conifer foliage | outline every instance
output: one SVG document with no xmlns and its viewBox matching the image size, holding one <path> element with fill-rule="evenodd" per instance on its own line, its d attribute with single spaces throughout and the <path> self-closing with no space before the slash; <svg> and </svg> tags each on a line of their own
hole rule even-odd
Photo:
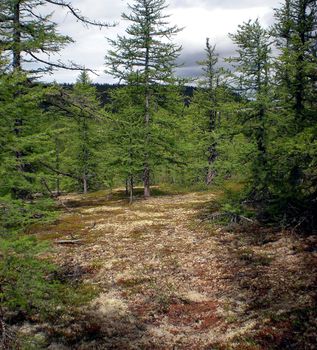
<svg viewBox="0 0 317 350">
<path fill-rule="evenodd" d="M 270 35 L 268 31 L 262 28 L 258 20 L 253 22 L 249 21 L 239 26 L 238 31 L 230 36 L 237 47 L 236 55 L 227 60 L 233 64 L 233 80 L 232 85 L 234 89 L 244 101 L 240 109 L 238 117 L 240 122 L 244 127 L 244 132 L 247 138 L 254 140 L 256 147 L 256 152 L 253 162 L 253 171 L 250 179 L 252 184 L 250 189 L 257 198 L 264 196 L 267 188 L 267 183 L 266 179 L 268 175 L 267 159 L 268 117 L 268 111 L 270 99 L 270 70 L 272 61 L 271 58 L 271 46 Z"/>
<path fill-rule="evenodd" d="M 153 142 L 151 139 L 151 130 L 153 122 L 153 110 L 158 96 L 162 94 L 162 85 L 158 90 L 156 86 L 173 82 L 173 70 L 176 66 L 175 61 L 178 56 L 181 48 L 170 41 L 181 29 L 176 26 L 169 26 L 167 20 L 169 16 L 163 13 L 167 6 L 164 0 L 136 0 L 129 7 L 130 13 L 121 15 L 123 19 L 128 21 L 131 25 L 126 29 L 127 36 L 118 36 L 116 40 L 109 40 L 112 47 L 106 58 L 107 71 L 115 77 L 128 84 L 138 86 L 140 92 L 143 96 L 143 107 L 144 129 L 145 130 L 144 141 L 143 179 L 144 185 L 144 197 L 150 197 L 150 180 L 152 156 L 151 149 Z"/>
<path fill-rule="evenodd" d="M 52 13 L 42 10 L 49 5 L 51 5 L 60 10 L 65 9 L 69 11 L 73 16 L 77 20 L 88 25 L 93 25 L 101 27 L 108 27 L 110 24 L 91 20 L 80 13 L 70 2 L 62 0 L 2 0 L 0 6 L 0 43 L 3 53 L 8 59 L 6 68 L 11 69 L 18 70 L 22 69 L 36 75 L 45 72 L 49 72 L 57 68 L 76 70 L 83 68 L 72 62 L 66 63 L 61 60 L 53 61 L 49 57 L 58 53 L 68 44 L 74 42 L 70 36 L 59 33 L 57 23 L 52 20 Z M 36 68 L 33 67 L 36 62 Z"/>
</svg>

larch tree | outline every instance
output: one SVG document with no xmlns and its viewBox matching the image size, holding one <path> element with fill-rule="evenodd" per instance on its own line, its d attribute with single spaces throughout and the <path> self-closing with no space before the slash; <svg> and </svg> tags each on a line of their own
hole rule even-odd
<svg viewBox="0 0 317 350">
<path fill-rule="evenodd" d="M 0 67 L 2 74 L 12 75 L 13 79 L 18 79 L 20 83 L 15 85 L 15 96 L 18 100 L 21 95 L 26 95 L 39 90 L 39 85 L 34 83 L 34 79 L 46 73 L 50 73 L 55 69 L 81 70 L 84 68 L 72 62 L 64 62 L 53 59 L 54 55 L 59 53 L 68 44 L 74 42 L 71 37 L 59 33 L 57 24 L 52 18 L 51 9 L 55 7 L 61 11 L 63 9 L 71 13 L 76 20 L 84 24 L 102 27 L 108 27 L 107 23 L 94 21 L 82 15 L 70 2 L 62 0 L 2 0 L 0 6 L 0 51 L 5 63 Z M 34 131 L 31 126 L 34 121 L 30 119 L 29 114 L 22 111 L 24 107 L 28 109 L 27 105 L 23 106 L 19 104 L 20 113 L 11 113 L 12 118 L 14 138 L 20 139 L 12 146 L 16 147 L 14 153 L 17 166 L 11 168 L 17 171 L 33 173 L 37 168 L 29 154 L 35 150 L 35 144 L 32 148 L 27 146 Z M 42 97 L 36 97 L 34 92 L 34 102 L 38 99 L 37 110 L 35 107 L 32 115 L 43 114 L 44 110 L 39 105 L 45 101 L 45 90 L 51 91 L 51 87 L 42 89 Z M 16 191 L 12 192 L 28 195 L 28 191 Z M 26 157 L 30 158 L 28 164 L 22 164 Z M 21 178 L 29 178 L 29 176 L 21 174 Z M 23 144 L 27 149 L 24 149 Z"/>
<path fill-rule="evenodd" d="M 296 224 L 309 225 L 314 226 L 314 210 L 316 213 L 317 183 L 316 119 L 317 107 L 316 99 L 317 93 L 317 68 L 317 4 L 316 0 L 286 0 L 279 9 L 275 10 L 276 22 L 274 28 L 274 34 L 277 42 L 278 56 L 276 60 L 276 107 L 279 113 L 276 119 L 277 133 L 274 142 L 274 159 L 278 160 L 272 165 L 273 173 L 271 186 L 274 196 L 275 210 L 281 217 L 285 217 Z"/>
<path fill-rule="evenodd" d="M 217 157 L 216 142 L 215 134 L 217 125 L 219 126 L 220 113 L 219 112 L 219 96 L 224 77 L 224 71 L 218 66 L 219 56 L 216 52 L 216 46 L 210 44 L 210 39 L 206 38 L 205 56 L 204 60 L 197 62 L 202 67 L 203 73 L 199 80 L 199 92 L 195 94 L 194 105 L 196 101 L 199 105 L 199 110 L 203 115 L 203 123 L 202 128 L 203 136 L 201 140 L 204 144 L 204 152 L 207 156 L 208 166 L 207 165 L 206 183 L 207 185 L 211 184 L 216 172 L 213 165 Z"/>
<path fill-rule="evenodd" d="M 126 31 L 127 36 L 118 36 L 116 40 L 109 40 L 112 47 L 106 58 L 107 72 L 127 84 L 137 85 L 141 94 L 143 95 L 143 113 L 145 133 L 144 146 L 143 174 L 144 192 L 145 197 L 150 197 L 150 181 L 151 169 L 150 165 L 151 155 L 151 124 L 153 121 L 153 111 L 155 108 L 155 102 L 162 91 L 162 85 L 166 84 L 170 84 L 174 82 L 173 76 L 174 70 L 177 66 L 175 61 L 179 55 L 181 48 L 170 41 L 181 29 L 176 26 L 170 26 L 168 22 L 168 15 L 164 14 L 164 11 L 167 7 L 165 0 L 136 0 L 129 6 L 130 14 L 122 14 L 122 18 L 130 23 Z"/>
<path fill-rule="evenodd" d="M 75 172 L 80 180 L 83 193 L 86 194 L 94 179 L 97 175 L 98 153 L 97 147 L 98 139 L 97 127 L 96 122 L 99 115 L 100 118 L 101 112 L 101 108 L 97 96 L 95 88 L 91 85 L 92 82 L 87 72 L 83 71 L 79 76 L 70 97 L 74 102 L 70 109 L 77 126 L 77 143 L 75 140 L 76 148 L 76 168 Z"/>
<path fill-rule="evenodd" d="M 50 72 L 55 69 L 63 69 L 80 70 L 84 68 L 72 62 L 65 63 L 60 60 L 54 61 L 50 59 L 52 55 L 57 54 L 68 44 L 74 41 L 69 35 L 63 35 L 59 33 L 57 23 L 52 20 L 52 13 L 47 10 L 48 4 L 50 8 L 55 7 L 60 10 L 64 9 L 73 15 L 76 20 L 84 24 L 101 27 L 109 27 L 108 23 L 101 22 L 92 20 L 86 17 L 68 1 L 62 0 L 2 0 L 0 6 L 0 46 L 3 53 L 8 59 L 6 68 L 10 70 L 22 70 L 36 75 L 46 72 Z"/>
<path fill-rule="evenodd" d="M 236 55 L 227 60 L 233 64 L 233 81 L 232 85 L 236 92 L 240 95 L 244 102 L 238 114 L 241 123 L 244 127 L 244 132 L 247 137 L 255 142 L 257 151 L 253 164 L 253 170 L 251 190 L 256 198 L 265 195 L 266 190 L 267 168 L 267 139 L 268 117 L 268 108 L 270 100 L 270 68 L 272 63 L 271 52 L 271 41 L 269 31 L 261 27 L 259 20 L 245 22 L 239 26 L 236 33 L 230 35 L 234 43 L 237 46 Z"/>
<path fill-rule="evenodd" d="M 111 120 L 107 124 L 107 129 L 106 133 L 110 152 L 108 152 L 108 163 L 110 168 L 115 169 L 116 178 L 121 177 L 121 180 L 126 180 L 126 191 L 129 196 L 130 203 L 132 203 L 134 198 L 134 184 L 139 179 L 143 169 L 144 150 L 143 146 L 144 134 L 144 124 L 142 100 L 143 98 L 139 93 L 138 87 L 134 86 L 125 86 L 111 91 L 111 103 L 107 106 L 109 115 L 111 115 Z"/>
<path fill-rule="evenodd" d="M 51 173 L 55 175 L 56 181 L 62 177 L 67 178 L 72 180 L 67 184 L 73 189 L 80 189 L 84 194 L 94 188 L 103 181 L 102 168 L 103 158 L 102 139 L 103 137 L 105 117 L 96 89 L 92 84 L 90 77 L 86 71 L 82 71 L 72 89 L 53 90 L 51 95 L 47 99 L 48 109 L 47 114 L 51 120 L 47 122 L 47 129 L 51 139 L 52 147 L 52 160 L 43 160 L 41 164 Z"/>
</svg>

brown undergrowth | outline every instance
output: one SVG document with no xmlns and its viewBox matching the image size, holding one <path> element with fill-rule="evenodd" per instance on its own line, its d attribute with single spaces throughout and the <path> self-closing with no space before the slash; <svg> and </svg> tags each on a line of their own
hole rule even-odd
<svg viewBox="0 0 317 350">
<path fill-rule="evenodd" d="M 80 244 L 68 245 L 56 245 L 49 257 L 66 270 L 66 278 L 78 278 L 86 284 L 96 286 L 100 292 L 99 296 L 88 306 L 54 325 L 46 325 L 45 333 L 49 335 L 48 349 L 216 349 L 264 350 L 275 349 L 316 349 L 316 237 L 298 237 L 289 232 L 275 232 L 250 223 L 244 226 L 218 227 L 202 219 L 206 209 L 213 210 L 209 204 L 215 201 L 215 193 L 203 192 L 170 195 L 162 193 L 148 200 L 139 199 L 130 206 L 120 190 L 111 194 L 101 192 L 86 196 L 74 195 L 65 196 L 63 200 L 71 211 L 64 213 L 55 224 L 31 229 L 30 234 L 36 234 L 40 239 L 54 241 L 58 239 L 80 238 Z"/>
</svg>

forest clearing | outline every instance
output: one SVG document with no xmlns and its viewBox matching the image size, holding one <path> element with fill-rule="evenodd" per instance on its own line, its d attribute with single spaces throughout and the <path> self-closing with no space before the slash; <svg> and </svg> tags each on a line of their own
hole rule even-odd
<svg viewBox="0 0 317 350">
<path fill-rule="evenodd" d="M 182 194 L 171 194 L 155 189 L 159 195 L 147 200 L 139 199 L 130 206 L 121 189 L 112 193 L 99 192 L 86 195 L 69 195 L 62 197 L 70 212 L 66 211 L 56 223 L 32 230 L 41 239 L 57 243 L 49 255 L 60 268 L 64 277 L 73 283 L 83 282 L 98 289 L 98 295 L 76 317 L 71 315 L 61 320 L 54 331 L 65 344 L 54 343 L 49 349 L 244 349 L 252 350 L 284 349 L 313 349 L 316 339 L 316 295 L 314 291 L 317 275 L 317 236 L 301 238 L 288 231 L 265 230 L 254 223 L 247 222 L 242 227 L 233 223 L 225 228 L 205 220 L 219 192 L 197 192 Z M 302 318 L 308 323 L 303 333 L 300 323 Z M 75 244 L 58 244 L 65 241 L 73 242 L 73 238 L 81 240 Z M 38 324 L 35 329 L 42 329 Z M 29 332 L 33 329 L 26 327 Z"/>
<path fill-rule="evenodd" d="M 62 0 L 0 0 L 0 350 L 317 350 L 317 0 L 168 0 L 93 0 Z"/>
</svg>

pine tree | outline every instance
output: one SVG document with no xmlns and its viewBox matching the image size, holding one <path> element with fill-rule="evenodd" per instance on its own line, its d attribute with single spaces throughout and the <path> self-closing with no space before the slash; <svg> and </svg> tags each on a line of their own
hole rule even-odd
<svg viewBox="0 0 317 350">
<path fill-rule="evenodd" d="M 135 0 L 133 4 L 129 6 L 131 13 L 122 15 L 122 18 L 131 23 L 126 32 L 129 36 L 118 36 L 117 40 L 109 40 L 112 48 L 109 52 L 106 61 L 108 67 L 107 71 L 115 77 L 126 83 L 139 86 L 139 90 L 143 97 L 143 113 L 145 133 L 144 146 L 145 153 L 144 162 L 143 180 L 144 184 L 144 197 L 150 197 L 150 164 L 152 156 L 150 151 L 152 142 L 151 135 L 151 125 L 153 122 L 153 109 L 155 109 L 155 101 L 161 93 L 162 89 L 156 87 L 161 84 L 168 84 L 173 82 L 173 71 L 176 66 L 175 61 L 181 49 L 169 40 L 181 30 L 176 26 L 169 26 L 167 21 L 168 15 L 162 14 L 166 7 L 165 0 Z"/>
</svg>

